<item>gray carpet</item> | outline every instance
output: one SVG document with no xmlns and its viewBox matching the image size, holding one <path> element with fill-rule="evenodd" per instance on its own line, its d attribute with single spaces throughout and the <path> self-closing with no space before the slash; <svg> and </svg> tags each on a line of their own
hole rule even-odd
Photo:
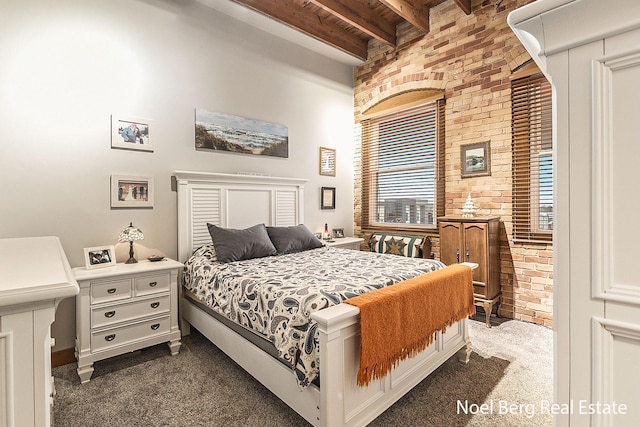
<svg viewBox="0 0 640 427">
<path fill-rule="evenodd" d="M 57 394 L 55 398 L 53 419 L 55 427 L 92 426 L 307 426 L 306 422 L 192 328 L 192 334 L 184 339 L 180 354 L 172 357 L 164 344 L 95 363 L 95 371 L 89 383 L 81 385 L 73 363 L 53 369 Z M 372 426 L 552 426 L 552 416 L 540 413 L 545 401 L 552 401 L 552 330 L 524 322 L 495 319 L 492 328 L 486 328 L 482 319 L 470 322 L 470 332 L 474 351 L 468 364 L 463 366 L 454 356 L 373 422 Z M 469 414 L 463 413 L 466 400 Z M 486 404 L 482 411 L 477 405 Z"/>
</svg>

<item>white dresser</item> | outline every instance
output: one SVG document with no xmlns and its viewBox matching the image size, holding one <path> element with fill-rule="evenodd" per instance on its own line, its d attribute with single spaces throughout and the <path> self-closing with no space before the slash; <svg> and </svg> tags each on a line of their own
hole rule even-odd
<svg viewBox="0 0 640 427">
<path fill-rule="evenodd" d="M 51 349 L 52 343 L 50 327 L 55 319 L 55 312 L 59 301 L 78 294 L 78 287 L 58 237 L 36 237 L 30 238 L 0 239 L 0 427 L 51 426 L 51 408 L 54 390 L 51 374 Z"/>
<path fill-rule="evenodd" d="M 142 260 L 135 264 L 119 263 L 111 267 L 95 269 L 75 268 L 74 272 L 80 288 L 80 293 L 76 299 L 76 356 L 78 363 L 77 371 L 82 383 L 89 382 L 94 370 L 93 362 L 168 341 L 172 356 L 179 353 L 181 337 L 178 322 L 177 297 L 177 275 L 184 265 L 169 258 L 156 262 Z"/>
</svg>

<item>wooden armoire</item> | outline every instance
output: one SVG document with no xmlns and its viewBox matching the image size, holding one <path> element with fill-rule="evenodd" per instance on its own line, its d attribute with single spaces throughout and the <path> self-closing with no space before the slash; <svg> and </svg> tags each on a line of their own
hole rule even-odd
<svg viewBox="0 0 640 427">
<path fill-rule="evenodd" d="M 494 305 L 499 305 L 501 293 L 500 278 L 500 242 L 499 233 L 500 217 L 475 217 L 467 218 L 460 216 L 447 216 L 438 218 L 438 222 L 440 241 L 440 260 L 447 265 L 463 262 L 471 262 L 479 265 L 473 273 L 474 298 L 476 305 L 484 307 L 486 315 L 486 324 L 490 328 L 490 316 Z"/>
</svg>

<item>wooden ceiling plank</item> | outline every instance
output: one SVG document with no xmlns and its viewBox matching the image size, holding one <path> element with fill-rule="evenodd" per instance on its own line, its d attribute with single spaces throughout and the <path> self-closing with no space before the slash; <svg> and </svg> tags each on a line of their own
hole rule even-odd
<svg viewBox="0 0 640 427">
<path fill-rule="evenodd" d="M 430 29 L 429 24 L 429 5 L 423 0 L 381 0 L 379 1 L 404 19 L 416 27 L 422 30 L 426 33 L 428 33 Z"/>
<path fill-rule="evenodd" d="M 318 15 L 305 9 L 295 2 L 287 0 L 231 0 L 236 3 L 251 9 L 314 38 L 362 60 L 367 60 L 367 41 L 360 38 L 322 20 Z"/>
<path fill-rule="evenodd" d="M 384 19 L 363 4 L 358 2 L 341 2 L 334 0 L 308 0 L 314 4 L 367 34 L 382 42 L 392 46 L 396 46 L 396 29 L 395 24 Z"/>
<path fill-rule="evenodd" d="M 472 5 L 471 0 L 454 0 L 455 4 L 459 6 L 466 15 L 468 15 L 472 13 Z"/>
</svg>

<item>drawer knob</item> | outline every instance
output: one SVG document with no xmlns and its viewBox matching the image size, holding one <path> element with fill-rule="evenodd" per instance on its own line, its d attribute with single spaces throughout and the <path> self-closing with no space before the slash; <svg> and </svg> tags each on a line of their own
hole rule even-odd
<svg viewBox="0 0 640 427">
<path fill-rule="evenodd" d="M 116 336 L 116 334 L 111 334 L 106 336 L 105 335 L 105 340 L 109 342 L 114 340 Z"/>
<path fill-rule="evenodd" d="M 158 284 L 157 283 L 155 280 L 154 282 L 150 282 L 149 285 L 150 287 L 154 287 Z"/>
<path fill-rule="evenodd" d="M 110 294 L 112 294 L 116 292 L 116 288 L 111 288 L 106 291 Z"/>
<path fill-rule="evenodd" d="M 155 308 L 159 307 L 160 303 L 158 302 L 154 302 L 150 304 L 151 308 Z"/>
<path fill-rule="evenodd" d="M 110 318 L 114 316 L 116 312 L 114 311 L 104 312 L 105 317 Z"/>
<path fill-rule="evenodd" d="M 151 329 L 153 330 L 157 330 L 159 328 L 160 324 L 158 323 L 159 324 L 155 324 L 151 325 Z"/>
</svg>

